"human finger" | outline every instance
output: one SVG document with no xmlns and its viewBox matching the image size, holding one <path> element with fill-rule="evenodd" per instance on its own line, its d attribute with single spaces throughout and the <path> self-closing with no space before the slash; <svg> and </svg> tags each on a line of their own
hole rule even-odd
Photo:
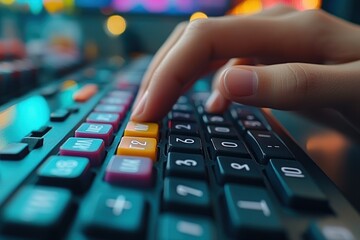
<svg viewBox="0 0 360 240">
<path fill-rule="evenodd" d="M 358 89 L 360 89 L 360 81 L 358 80 L 360 75 L 360 61 L 335 65 L 322 65 L 298 63 L 293 63 L 265 66 L 234 66 L 225 71 L 218 86 L 218 90 L 226 99 L 249 105 L 289 110 L 296 110 L 316 108 L 332 108 L 342 110 L 347 108 L 360 100 Z"/>
</svg>

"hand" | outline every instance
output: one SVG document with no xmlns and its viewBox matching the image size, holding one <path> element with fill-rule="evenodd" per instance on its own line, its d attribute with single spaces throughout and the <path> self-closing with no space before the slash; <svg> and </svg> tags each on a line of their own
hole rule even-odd
<svg viewBox="0 0 360 240">
<path fill-rule="evenodd" d="M 359 128 L 360 124 L 360 27 L 337 18 L 319 10 L 312 10 L 300 12 L 288 7 L 278 6 L 251 16 L 231 16 L 196 20 L 188 24 L 181 23 L 155 56 L 145 76 L 137 98 L 135 107 L 131 119 L 137 121 L 156 121 L 161 119 L 170 109 L 179 96 L 183 93 L 200 77 L 224 65 L 221 72 L 216 75 L 213 92 L 206 105 L 208 112 L 223 112 L 231 101 L 257 106 L 291 110 L 297 110 L 315 108 L 333 108 L 340 112 Z"/>
</svg>

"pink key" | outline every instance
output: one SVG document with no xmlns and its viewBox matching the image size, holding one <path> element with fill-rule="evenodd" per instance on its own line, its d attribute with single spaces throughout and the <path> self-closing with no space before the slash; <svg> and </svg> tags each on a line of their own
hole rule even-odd
<svg viewBox="0 0 360 240">
<path fill-rule="evenodd" d="M 123 105 L 104 104 L 103 104 L 99 104 L 95 107 L 94 112 L 117 113 L 123 116 L 126 110 L 126 107 Z"/>
<path fill-rule="evenodd" d="M 151 186 L 152 172 L 152 161 L 150 158 L 129 156 L 117 155 L 112 157 L 108 165 L 106 170 L 105 179 L 107 182 L 121 184 L 130 186 L 147 187 Z"/>
<path fill-rule="evenodd" d="M 102 139 L 80 138 L 70 137 L 60 148 L 60 155 L 69 156 L 74 156 L 85 157 L 89 159 L 90 161 L 90 165 L 93 166 L 99 166 L 101 163 L 105 155 L 105 145 L 103 140 Z"/>
<path fill-rule="evenodd" d="M 110 113 L 99 113 L 93 112 L 87 117 L 86 122 L 91 123 L 98 123 L 102 124 L 103 123 L 112 125 L 114 129 L 114 131 L 117 131 L 119 127 L 120 123 L 121 119 L 122 121 L 123 116 L 120 116 L 120 114 Z"/>
<path fill-rule="evenodd" d="M 75 131 L 75 137 L 92 138 L 96 138 L 104 140 L 105 145 L 109 146 L 111 142 L 113 137 L 113 129 L 112 125 L 108 124 L 104 124 L 86 123 L 82 123 L 80 127 Z"/>
</svg>

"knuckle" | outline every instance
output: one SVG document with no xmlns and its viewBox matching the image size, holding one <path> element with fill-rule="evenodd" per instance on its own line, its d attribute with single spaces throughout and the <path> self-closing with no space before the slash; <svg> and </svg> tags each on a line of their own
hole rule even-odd
<svg viewBox="0 0 360 240">
<path fill-rule="evenodd" d="M 298 63 L 283 64 L 284 68 L 280 71 L 284 73 L 279 79 L 272 87 L 275 88 L 273 92 L 276 93 L 283 93 L 283 94 L 276 94 L 272 96 L 273 104 L 276 106 L 281 106 L 282 109 L 292 109 L 298 107 L 299 99 L 302 101 L 307 101 L 310 85 L 315 76 L 307 70 L 305 65 Z M 284 101 L 284 93 L 287 101 Z"/>
</svg>

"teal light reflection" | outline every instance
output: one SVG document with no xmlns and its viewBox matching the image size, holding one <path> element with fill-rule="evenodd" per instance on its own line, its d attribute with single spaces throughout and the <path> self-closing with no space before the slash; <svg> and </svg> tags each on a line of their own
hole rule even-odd
<svg viewBox="0 0 360 240">
<path fill-rule="evenodd" d="M 49 121 L 50 115 L 50 110 L 48 105 L 46 101 L 43 97 L 39 96 L 33 96 L 15 105 L 8 108 L 4 112 L 0 113 L 2 117 L 7 117 L 10 119 L 2 119 L 2 122 L 6 122 L 6 125 L 0 127 L 0 148 L 11 142 L 17 142 L 21 141 L 21 139 L 32 131 L 38 129 L 43 126 Z M 10 114 L 1 114 L 7 111 L 10 111 Z"/>
<path fill-rule="evenodd" d="M 42 0 L 29 0 L 28 2 L 29 8 L 32 14 L 36 14 L 34 15 L 40 14 L 43 8 L 43 5 Z"/>
</svg>

